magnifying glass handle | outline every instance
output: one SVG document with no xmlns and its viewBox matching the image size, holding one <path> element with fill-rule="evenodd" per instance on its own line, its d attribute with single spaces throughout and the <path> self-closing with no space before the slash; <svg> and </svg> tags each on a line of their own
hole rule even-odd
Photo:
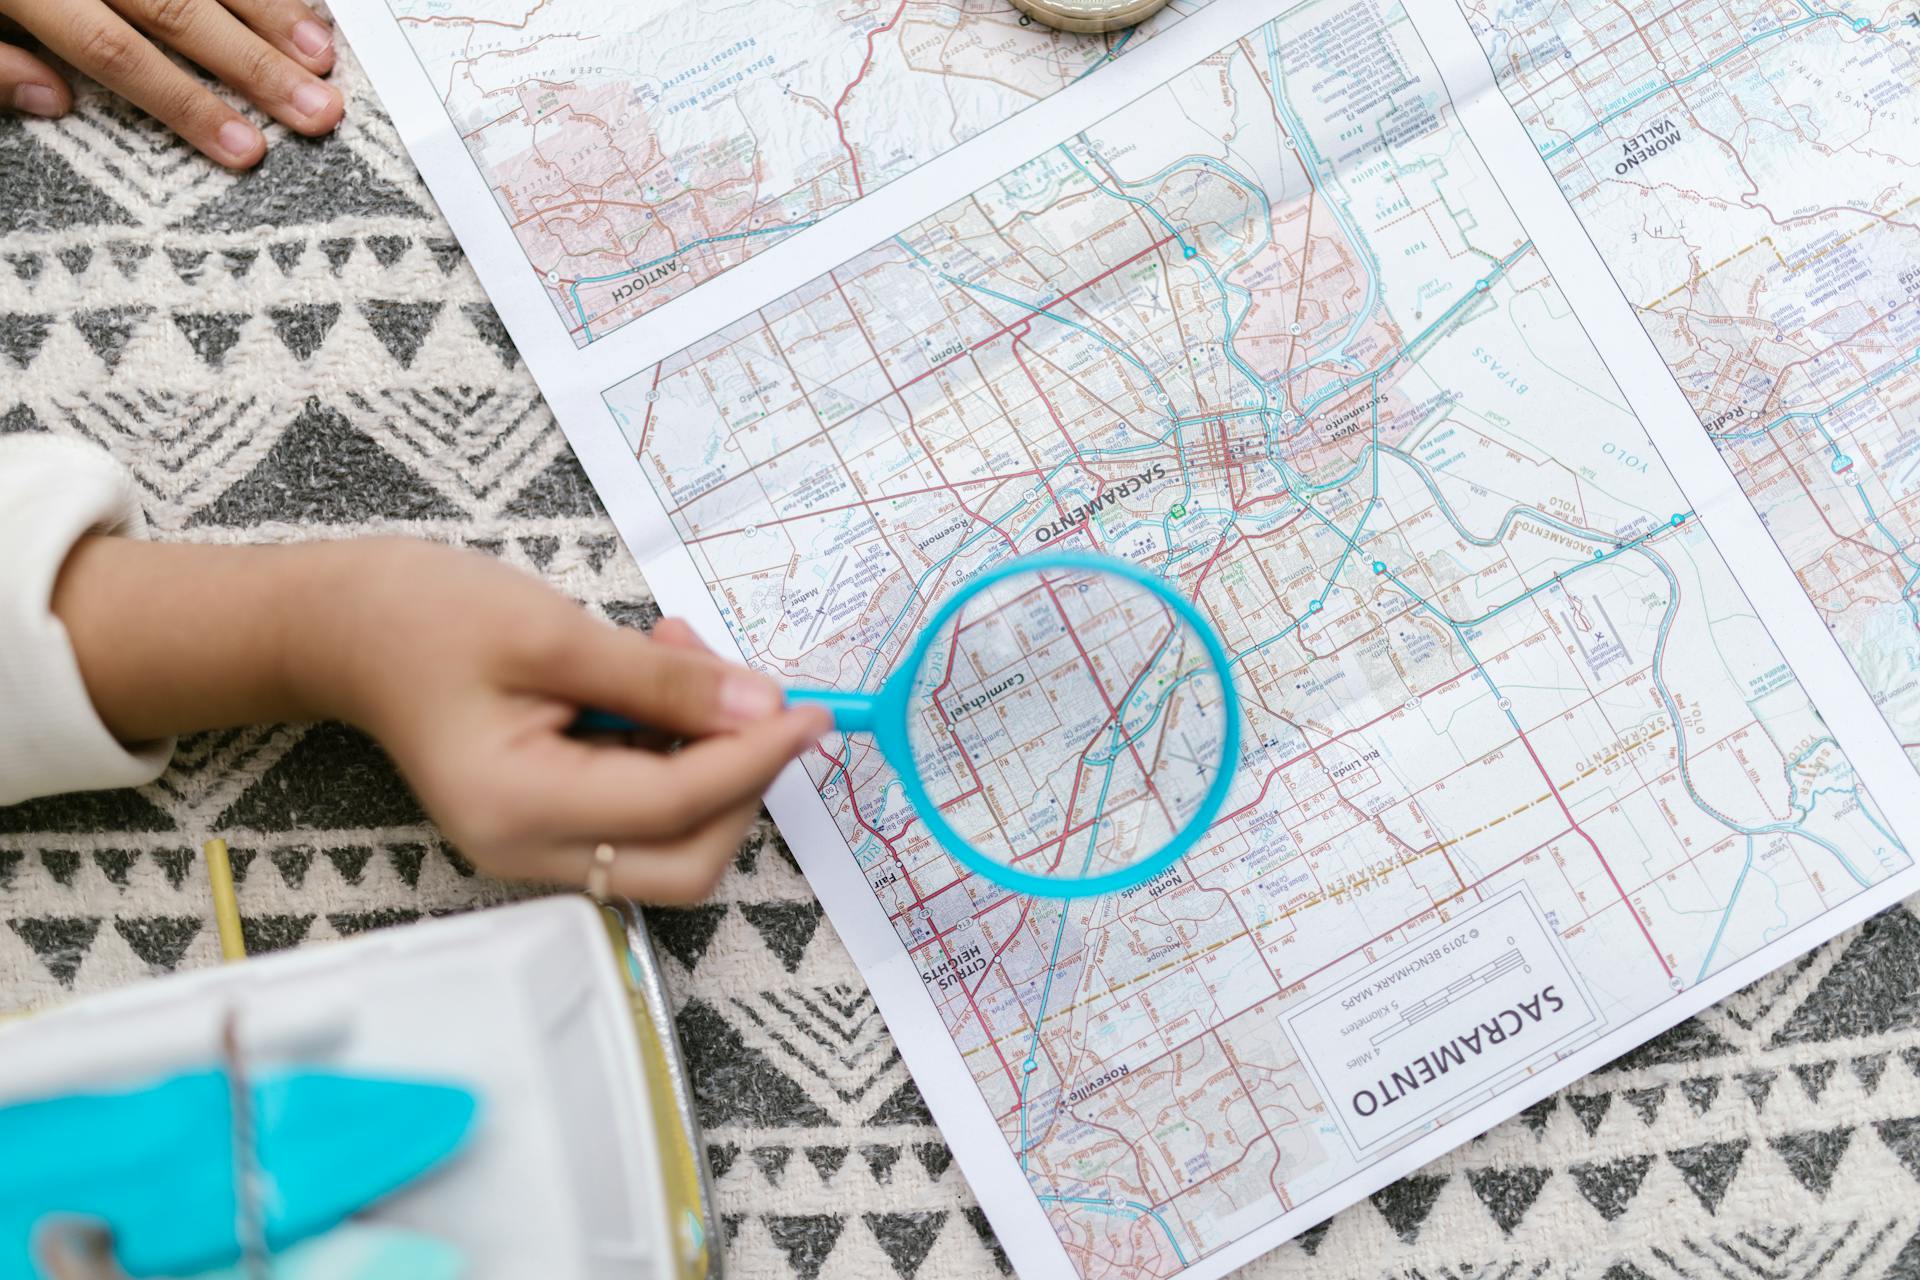
<svg viewBox="0 0 1920 1280">
<path fill-rule="evenodd" d="M 570 734 L 578 735 L 600 733 L 630 733 L 643 731 L 645 727 L 627 718 L 614 713 L 594 708 L 582 708 L 567 729 Z"/>
<path fill-rule="evenodd" d="M 802 702 L 825 706 L 833 713 L 835 728 L 843 732 L 871 731 L 874 720 L 874 701 L 872 695 L 824 688 L 799 687 L 788 689 L 786 695 L 790 703 Z M 577 735 L 601 733 L 629 733 L 642 731 L 646 727 L 618 714 L 595 708 L 582 708 L 569 727 L 569 732 Z"/>
<path fill-rule="evenodd" d="M 875 722 L 875 698 L 873 694 L 844 691 L 821 687 L 791 687 L 785 692 L 789 703 L 808 703 L 827 707 L 833 714 L 835 728 L 842 732 L 872 732 Z"/>
</svg>

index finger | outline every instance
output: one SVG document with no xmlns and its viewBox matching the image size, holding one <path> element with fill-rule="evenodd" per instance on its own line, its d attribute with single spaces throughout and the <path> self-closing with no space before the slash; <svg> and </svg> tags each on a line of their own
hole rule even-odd
<svg viewBox="0 0 1920 1280">
<path fill-rule="evenodd" d="M 566 767 L 535 781 L 537 818 L 541 827 L 588 841 L 646 841 L 684 834 L 706 823 L 718 814 L 758 798 L 786 766 L 831 728 L 831 716 L 819 707 L 793 707 L 738 730 L 706 737 L 668 758 L 645 752 L 562 743 L 569 751 Z"/>
<path fill-rule="evenodd" d="M 162 122 L 209 157 L 228 167 L 245 168 L 257 162 L 265 151 L 265 139 L 261 132 L 161 53 L 147 38 L 98 0 L 14 0 L 9 13 L 64 60 Z"/>
<path fill-rule="evenodd" d="M 614 712 L 643 725 L 689 736 L 700 736 L 732 730 L 776 714 L 784 704 L 784 695 L 776 681 L 743 665 L 676 640 L 662 641 L 582 616 L 582 624 L 571 633 L 562 654 L 544 670 L 529 675 L 539 690 L 581 705 Z"/>
</svg>

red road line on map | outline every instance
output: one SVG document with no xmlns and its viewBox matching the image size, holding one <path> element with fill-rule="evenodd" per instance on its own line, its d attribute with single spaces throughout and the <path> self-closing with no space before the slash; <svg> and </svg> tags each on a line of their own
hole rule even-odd
<svg viewBox="0 0 1920 1280">
<path fill-rule="evenodd" d="M 898 396 L 906 389 L 965 357 L 969 356 L 1021 324 L 1030 323 L 1033 314 L 1048 312 L 1053 306 L 1098 283 L 1158 249 L 1175 238 L 1170 234 L 1098 275 L 1092 277 L 1048 302 L 1033 313 L 1002 326 L 962 352 L 956 354 L 911 379 L 892 387 L 891 394 Z M 786 447 L 763 461 L 761 466 L 810 443 L 814 437 L 810 436 Z M 737 478 L 737 475 L 728 477 L 719 484 L 698 496 L 705 497 Z M 670 509 L 669 515 L 677 514 L 686 509 L 686 502 Z M 857 416 L 859 412 L 871 406 L 863 405 L 848 416 L 848 420 Z M 826 437 L 830 430 L 823 424 L 817 434 Z M 963 481 L 955 483 L 988 483 L 987 479 L 979 481 Z M 775 344 L 784 361 L 786 352 Z M 750 470 L 738 474 L 743 475 L 753 474 Z M 704 535 L 714 538 L 717 534 Z M 892 495 L 878 495 L 884 498 Z"/>
<path fill-rule="evenodd" d="M 863 196 L 865 191 L 861 180 L 857 155 L 846 137 L 841 111 L 852 93 L 870 69 L 874 54 L 874 43 L 877 37 L 892 28 L 902 16 L 909 0 L 902 0 L 893 16 L 885 23 L 869 31 L 866 40 L 866 52 L 859 70 L 842 92 L 832 111 L 841 144 L 846 151 L 851 165 L 856 193 Z"/>
<path fill-rule="evenodd" d="M 1119 263 L 1035 308 L 1017 320 L 1007 323 L 968 348 L 965 352 L 958 353 L 930 369 L 901 384 L 896 390 L 903 390 L 1003 336 L 1018 325 L 1030 323 L 1034 314 L 1049 313 L 1055 305 L 1065 301 L 1131 265 L 1140 259 L 1154 252 L 1176 238 L 1173 234 L 1169 234 Z"/>
<path fill-rule="evenodd" d="M 655 365 L 642 425 L 634 451 L 636 462 L 644 449 L 650 429 L 657 397 L 653 393 L 657 391 L 662 375 L 664 361 Z"/>
<path fill-rule="evenodd" d="M 1568 822 L 1571 830 L 1587 844 L 1607 875 L 1669 980 L 1674 976 L 1673 970 L 1652 937 L 1647 925 L 1629 899 L 1624 888 L 1597 844 L 1580 826 L 1562 797 L 1557 787 L 1523 731 L 1519 731 L 1516 719 L 1515 726 L 1519 740 L 1528 752 L 1554 800 Z"/>
</svg>

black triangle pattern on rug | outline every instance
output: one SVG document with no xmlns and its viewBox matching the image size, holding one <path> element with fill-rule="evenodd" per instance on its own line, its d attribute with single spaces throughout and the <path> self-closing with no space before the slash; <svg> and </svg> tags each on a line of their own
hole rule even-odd
<svg viewBox="0 0 1920 1280">
<path fill-rule="evenodd" d="M 381 267 L 390 268 L 402 257 L 413 242 L 411 237 L 392 235 L 368 235 L 364 241 Z"/>
<path fill-rule="evenodd" d="M 1741 1073 L 1735 1077 L 1757 1113 L 1764 1110 L 1776 1078 L 1776 1073 L 1769 1071 L 1753 1071 Z"/>
<path fill-rule="evenodd" d="M 850 1151 L 849 1147 L 829 1145 L 812 1145 L 805 1147 L 803 1153 L 823 1183 L 830 1182 L 843 1166 Z"/>
<path fill-rule="evenodd" d="M 117 240 L 107 243 L 108 256 L 117 272 L 125 279 L 132 280 L 139 268 L 152 255 L 153 247 L 145 243 Z"/>
<path fill-rule="evenodd" d="M 1876 1122 L 1874 1128 L 1881 1140 L 1913 1177 L 1920 1184 L 1920 1116 Z"/>
<path fill-rule="evenodd" d="M 900 1147 L 881 1143 L 870 1143 L 861 1145 L 860 1153 L 876 1183 L 885 1184 L 891 1180 L 893 1169 L 901 1156 Z"/>
<path fill-rule="evenodd" d="M 121 849 L 101 849 L 93 852 L 91 856 L 95 865 L 109 882 L 121 888 L 129 887 L 132 868 L 137 856 L 136 851 Z"/>
<path fill-rule="evenodd" d="M 296 745 L 241 794 L 216 820 L 219 828 L 279 832 L 318 828 L 358 828 L 420 825 L 426 820 L 415 799 L 376 742 L 359 731 L 340 724 L 324 723 L 307 730 Z"/>
<path fill-rule="evenodd" d="M 1667 1152 L 1667 1159 L 1673 1165 L 1704 1208 L 1710 1213 L 1716 1212 L 1743 1161 L 1750 1144 L 1749 1140 L 1743 1138 Z"/>
<path fill-rule="evenodd" d="M 456 519 L 460 512 L 412 471 L 351 424 L 343 414 L 312 399 L 256 467 L 189 520 L 191 526 L 245 526 L 266 522 L 350 524 L 372 519 L 437 520 Z"/>
<path fill-rule="evenodd" d="M 1661 1085 L 1637 1089 L 1622 1090 L 1620 1096 L 1639 1116 L 1643 1124 L 1650 1126 L 1654 1124 L 1666 1099 L 1667 1086 Z"/>
<path fill-rule="evenodd" d="M 1467 1177 L 1469 1185 L 1503 1233 L 1511 1234 L 1534 1204 L 1551 1175 L 1553 1170 L 1528 1166 L 1469 1170 Z"/>
<path fill-rule="evenodd" d="M 248 313 L 187 313 L 175 312 L 172 318 L 177 327 L 203 362 L 210 367 L 219 368 L 223 363 L 226 355 L 239 340 L 241 330 L 251 317 Z"/>
<path fill-rule="evenodd" d="M 983 1210 L 976 1205 L 968 1205 L 961 1214 L 970 1224 L 981 1241 L 988 1249 L 1000 1274 L 1004 1276 L 1012 1274 L 1012 1265 L 992 1228 Z"/>
<path fill-rule="evenodd" d="M 912 1280 L 930 1252 L 948 1217 L 947 1211 L 862 1213 L 863 1220 L 891 1262 L 897 1275 L 904 1280 Z"/>
<path fill-rule="evenodd" d="M 35 139 L 33 133 L 44 126 L 31 126 L 14 117 L 0 117 L 0 173 L 8 176 L 0 184 L 0 234 L 106 225 L 132 226 L 136 221 L 128 211 L 80 175 L 64 158 Z"/>
<path fill-rule="evenodd" d="M 75 887 L 78 873 L 81 866 L 81 854 L 71 850 L 49 850 L 41 850 L 40 859 L 42 864 L 55 881 L 65 888 L 71 889 Z"/>
<path fill-rule="evenodd" d="M 1601 1069 L 1602 1073 L 1643 1069 L 1651 1067 L 1694 1063 L 1734 1053 L 1734 1047 L 1716 1032 L 1696 1018 L 1683 1021 L 1662 1034 L 1623 1054 Z"/>
<path fill-rule="evenodd" d="M 917 1088 L 909 1077 L 867 1119 L 866 1123 L 874 1126 L 902 1124 L 932 1126 L 933 1118 Z"/>
<path fill-rule="evenodd" d="M 504 367 L 511 369 L 519 364 L 519 354 L 505 326 L 492 306 L 484 301 L 462 304 L 461 310 L 475 333 L 499 356 Z"/>
<path fill-rule="evenodd" d="M 1810 1064 L 1796 1064 L 1790 1068 L 1810 1102 L 1817 1103 L 1838 1066 L 1837 1061 L 1829 1060 Z"/>
<path fill-rule="evenodd" d="M 351 885 L 358 885 L 364 877 L 366 868 L 373 855 L 372 847 L 356 847 L 324 850 L 325 856 L 345 881 Z"/>
<path fill-rule="evenodd" d="M 684 1005 L 675 1019 L 701 1120 L 708 1127 L 737 1123 L 773 1128 L 828 1124 L 829 1117 L 799 1086 L 757 1050 L 751 1047 L 714 1007 L 695 997 Z"/>
<path fill-rule="evenodd" d="M 191 916 L 121 917 L 115 921 L 115 929 L 136 956 L 159 972 L 172 972 L 202 930 L 202 920 Z"/>
<path fill-rule="evenodd" d="M 740 904 L 741 913 L 759 934 L 767 946 L 780 960 L 789 973 L 795 972 L 822 918 L 822 908 L 816 900 Z"/>
<path fill-rule="evenodd" d="M 1781 1157 L 1796 1180 L 1818 1198 L 1826 1195 L 1854 1134 L 1853 1127 L 1841 1127 L 1825 1131 L 1811 1131 L 1777 1137 L 1769 1140 L 1769 1146 Z"/>
<path fill-rule="evenodd" d="M 649 935 L 657 946 L 676 959 L 691 972 L 696 969 L 729 910 L 726 903 L 709 903 L 687 908 L 647 907 L 643 912 Z"/>
<path fill-rule="evenodd" d="M 177 891 L 182 888 L 196 859 L 195 851 L 187 848 L 154 850 L 148 855 L 161 870 L 171 887 Z"/>
<path fill-rule="evenodd" d="M 1920 1280 L 1920 1230 L 1917 1230 L 1902 1248 L 1880 1280 Z"/>
<path fill-rule="evenodd" d="M 934 1141 L 914 1144 L 913 1149 L 915 1157 L 930 1179 L 937 1180 L 952 1165 L 953 1157 L 951 1149 L 944 1141 Z"/>
<path fill-rule="evenodd" d="M 1413 1243 L 1450 1178 L 1447 1174 L 1416 1173 L 1404 1177 L 1372 1194 L 1370 1201 L 1403 1243 Z"/>
<path fill-rule="evenodd" d="M 311 914 L 242 915 L 242 936 L 245 949 L 250 956 L 296 947 L 303 942 L 317 917 Z"/>
<path fill-rule="evenodd" d="M 1920 972 L 1920 918 L 1898 906 L 1868 920 L 1813 991 L 1772 1038 L 1775 1046 L 1881 1034 L 1920 1027 L 1920 983 L 1912 982 L 1911 975 Z"/>
<path fill-rule="evenodd" d="M 1723 1083 L 1720 1077 L 1691 1078 L 1680 1081 L 1679 1086 L 1683 1097 L 1696 1114 L 1704 1115 L 1710 1108 L 1718 1096 Z"/>
<path fill-rule="evenodd" d="M 422 919 L 423 913 L 417 910 L 408 908 L 382 908 L 373 910 L 327 914 L 327 921 L 343 937 L 349 937 L 374 930 L 414 923 Z"/>
<path fill-rule="evenodd" d="M 309 359 L 320 347 L 338 319 L 342 309 L 337 302 L 294 304 L 269 308 L 267 314 L 278 337 L 287 350 L 303 361 Z"/>
<path fill-rule="evenodd" d="M 802 1280 L 816 1280 L 844 1230 L 846 1219 L 838 1215 L 767 1215 L 765 1222 L 772 1239 L 786 1257 L 794 1274 Z"/>
<path fill-rule="evenodd" d="M 1652 1155 L 1636 1155 L 1601 1163 L 1581 1163 L 1569 1167 L 1568 1172 L 1580 1194 L 1608 1222 L 1614 1221 L 1626 1212 L 1654 1162 Z"/>
<path fill-rule="evenodd" d="M 116 368 L 135 332 L 155 308 L 147 305 L 134 304 L 108 307 L 76 312 L 72 318 L 72 322 L 90 348 L 109 370 Z"/>
<path fill-rule="evenodd" d="M 0 313 L 0 351 L 15 368 L 23 370 L 29 366 L 44 344 L 51 329 L 53 318 L 52 314 Z"/>
<path fill-rule="evenodd" d="M 0 435 L 44 430 L 37 416 L 25 402 L 20 402 L 0 416 Z"/>
<path fill-rule="evenodd" d="M 444 304 L 438 301 L 415 302 L 380 299 L 369 299 L 360 304 L 359 309 L 372 331 L 393 358 L 404 368 L 410 366 L 430 332 Z"/>
<path fill-rule="evenodd" d="M 227 189 L 175 224 L 179 229 L 198 231 L 242 231 L 260 227 L 279 228 L 357 218 L 397 217 L 427 219 L 427 211 L 392 184 L 377 175 L 345 139 L 335 134 L 317 141 L 287 134 L 269 148 L 263 161 Z"/>
<path fill-rule="evenodd" d="M 306 875 L 315 858 L 315 850 L 309 846 L 294 846 L 273 851 L 267 857 L 280 876 L 282 881 L 288 888 L 297 890 L 304 885 Z"/>
<path fill-rule="evenodd" d="M 172 817 L 133 788 L 36 798 L 11 806 L 0 806 L 0 835 L 32 832 L 70 834 L 99 831 L 152 833 L 176 830 Z"/>
<path fill-rule="evenodd" d="M 8 922 L 15 933 L 35 954 L 53 977 L 63 986 L 71 987 L 101 924 L 100 917 L 16 917 Z"/>
<path fill-rule="evenodd" d="M 205 261 L 210 254 L 210 250 L 181 247 L 167 247 L 166 252 L 167 260 L 183 283 L 191 284 L 197 282 L 203 273 Z"/>
<path fill-rule="evenodd" d="M 766 1146 L 754 1148 L 748 1152 L 750 1159 L 768 1183 L 778 1186 L 791 1159 L 793 1148 L 784 1146 Z"/>
</svg>

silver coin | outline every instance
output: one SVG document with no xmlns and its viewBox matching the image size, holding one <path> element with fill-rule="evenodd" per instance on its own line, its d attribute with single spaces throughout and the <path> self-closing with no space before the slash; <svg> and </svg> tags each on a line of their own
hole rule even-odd
<svg viewBox="0 0 1920 1280">
<path fill-rule="evenodd" d="M 1092 34 L 1105 33 L 1135 25 L 1154 15 L 1167 4 L 1168 0 L 1012 0 L 1013 5 L 1034 20 L 1063 31 Z"/>
</svg>

